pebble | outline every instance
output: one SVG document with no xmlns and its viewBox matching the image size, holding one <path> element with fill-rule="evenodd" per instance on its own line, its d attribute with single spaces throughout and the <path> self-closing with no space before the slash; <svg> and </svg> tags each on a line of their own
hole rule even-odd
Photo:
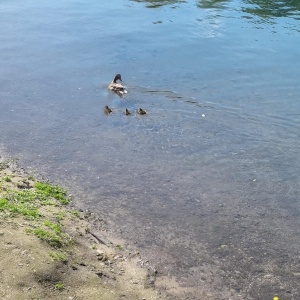
<svg viewBox="0 0 300 300">
<path fill-rule="evenodd" d="M 131 280 L 131 283 L 136 284 L 138 284 L 138 281 L 136 280 Z"/>
</svg>

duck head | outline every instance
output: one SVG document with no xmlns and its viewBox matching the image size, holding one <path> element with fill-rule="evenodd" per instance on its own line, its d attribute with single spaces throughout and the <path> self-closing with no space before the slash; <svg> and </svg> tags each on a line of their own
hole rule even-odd
<svg viewBox="0 0 300 300">
<path fill-rule="evenodd" d="M 119 80 L 122 81 L 121 76 L 122 75 L 118 74 L 116 75 L 115 76 L 113 82 L 116 83 L 118 79 Z"/>
</svg>

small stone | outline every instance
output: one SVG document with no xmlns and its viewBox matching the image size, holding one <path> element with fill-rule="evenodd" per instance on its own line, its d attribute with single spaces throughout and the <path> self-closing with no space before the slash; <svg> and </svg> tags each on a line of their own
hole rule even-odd
<svg viewBox="0 0 300 300">
<path fill-rule="evenodd" d="M 99 277 L 102 278 L 103 277 L 107 277 L 103 274 L 105 273 L 102 273 L 101 271 L 99 272 L 94 273 Z"/>
<path fill-rule="evenodd" d="M 138 281 L 136 280 L 131 280 L 131 283 L 136 284 L 138 284 Z"/>
</svg>

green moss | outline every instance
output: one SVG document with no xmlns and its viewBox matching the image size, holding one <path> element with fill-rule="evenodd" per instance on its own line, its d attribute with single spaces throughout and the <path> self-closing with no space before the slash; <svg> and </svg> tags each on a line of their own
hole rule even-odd
<svg viewBox="0 0 300 300">
<path fill-rule="evenodd" d="M 60 212 L 56 215 L 56 219 L 59 221 L 60 221 L 64 219 L 66 214 L 65 212 Z"/>
<path fill-rule="evenodd" d="M 60 290 L 64 289 L 64 286 L 62 282 L 59 282 L 55 284 L 54 287 L 55 289 Z"/>
<path fill-rule="evenodd" d="M 123 246 L 121 245 L 116 245 L 117 248 L 122 251 L 123 250 Z"/>
<path fill-rule="evenodd" d="M 37 182 L 34 189 L 25 189 L 21 191 L 13 191 L 9 190 L 5 192 L 2 192 L 2 199 L 0 209 L 9 211 L 14 213 L 36 217 L 38 216 L 38 207 L 41 205 L 57 205 L 58 203 L 65 204 L 69 204 L 69 199 L 65 197 L 66 195 L 66 191 L 59 187 L 50 185 L 49 183 Z M 54 201 L 56 200 L 60 201 L 57 203 Z"/>
<path fill-rule="evenodd" d="M 40 215 L 39 211 L 35 207 L 23 205 L 18 205 L 8 204 L 7 206 L 7 210 L 16 215 L 20 215 L 19 214 L 24 216 L 27 218 L 32 219 L 36 219 L 40 217 Z"/>
<path fill-rule="evenodd" d="M 51 251 L 53 252 L 49 252 L 49 256 L 55 261 L 59 261 L 66 262 L 68 261 L 67 256 L 63 253 L 55 251 Z"/>
<path fill-rule="evenodd" d="M 42 240 L 46 241 L 48 244 L 54 247 L 59 248 L 63 246 L 63 241 L 60 236 L 48 231 L 41 228 L 37 228 L 39 229 L 35 229 L 32 231 L 36 236 Z"/>
<path fill-rule="evenodd" d="M 61 232 L 61 228 L 60 224 L 56 223 L 52 223 L 51 221 L 47 220 L 43 223 L 48 227 L 50 228 L 58 235 L 60 235 L 62 231 Z"/>
<path fill-rule="evenodd" d="M 2 179 L 7 182 L 11 182 L 12 181 L 10 177 L 8 176 L 6 176 Z"/>
<path fill-rule="evenodd" d="M 12 214 L 13 215 L 22 215 L 30 219 L 35 219 L 39 217 L 41 215 L 36 206 L 28 201 L 26 203 L 23 198 L 19 198 L 19 195 L 16 196 L 15 194 L 12 194 L 8 196 L 0 199 L 0 211 L 5 211 Z"/>
<path fill-rule="evenodd" d="M 8 203 L 7 199 L 0 198 L 0 211 L 6 210 L 5 209 L 7 205 L 7 201 Z"/>
<path fill-rule="evenodd" d="M 77 210 L 73 210 L 72 213 L 73 215 L 79 218 L 80 216 L 79 212 Z"/>
<path fill-rule="evenodd" d="M 40 199 L 39 198 L 39 197 L 34 191 L 30 190 L 24 190 L 20 191 L 14 191 L 16 192 L 9 191 L 9 197 L 12 202 L 19 203 L 24 203 L 22 204 L 29 203 L 33 203 Z"/>
<path fill-rule="evenodd" d="M 66 211 L 54 213 L 53 220 L 45 220 L 41 212 L 41 208 L 45 212 L 44 206 L 61 206 L 61 204 L 66 204 L 70 201 L 66 196 L 66 191 L 59 187 L 50 185 L 49 183 L 37 182 L 34 189 L 30 188 L 31 189 L 26 188 L 22 190 L 0 190 L 0 211 L 2 217 L 7 217 L 22 216 L 26 219 L 31 219 L 37 221 L 39 228 L 33 229 L 28 229 L 27 232 L 35 235 L 42 240 L 46 241 L 50 245 L 56 248 L 59 248 L 71 244 L 72 241 L 67 236 L 62 233 L 61 224 L 58 222 L 66 216 Z"/>
<path fill-rule="evenodd" d="M 41 182 L 37 182 L 35 185 L 35 189 L 38 193 L 47 197 L 52 197 L 58 200 L 63 204 L 67 204 L 71 201 L 66 197 L 66 191 L 60 187 L 58 186 L 54 186 L 48 183 Z"/>
</svg>

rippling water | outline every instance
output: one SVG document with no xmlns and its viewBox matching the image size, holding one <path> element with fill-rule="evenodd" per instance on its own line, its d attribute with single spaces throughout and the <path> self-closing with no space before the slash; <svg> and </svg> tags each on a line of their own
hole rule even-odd
<svg viewBox="0 0 300 300">
<path fill-rule="evenodd" d="M 299 132 L 300 106 L 300 65 L 300 6 L 299 1 L 207 1 L 143 1 L 115 0 L 103 3 L 99 1 L 16 1 L 0 1 L 0 142 L 5 150 L 21 158 L 25 166 L 41 170 L 47 177 L 61 181 L 78 195 L 79 205 L 109 216 L 115 229 L 132 245 L 136 244 L 157 267 L 161 276 L 175 277 L 187 297 L 194 299 L 271 299 L 276 294 L 282 299 L 299 299 L 300 250 L 300 206 L 299 202 L 300 146 Z M 106 91 L 106 85 L 116 73 L 121 73 L 129 93 L 122 99 Z M 149 113 L 145 116 L 123 116 L 126 107 L 133 112 L 140 106 Z M 102 114 L 106 104 L 114 110 L 110 117 Z"/>
</svg>

